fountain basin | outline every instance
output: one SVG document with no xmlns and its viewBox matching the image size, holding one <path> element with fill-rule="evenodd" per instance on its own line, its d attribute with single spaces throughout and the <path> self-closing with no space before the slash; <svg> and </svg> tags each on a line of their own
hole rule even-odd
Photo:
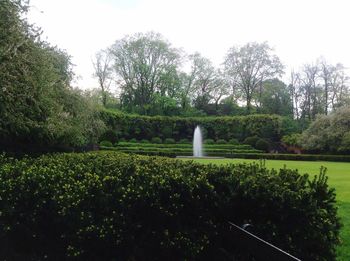
<svg viewBox="0 0 350 261">
<path fill-rule="evenodd" d="M 224 157 L 220 157 L 208 156 L 176 156 L 176 158 L 180 158 L 193 159 L 225 159 Z"/>
</svg>

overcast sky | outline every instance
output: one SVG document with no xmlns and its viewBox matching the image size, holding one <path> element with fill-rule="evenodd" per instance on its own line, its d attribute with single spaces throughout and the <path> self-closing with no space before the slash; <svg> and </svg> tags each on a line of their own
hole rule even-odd
<svg viewBox="0 0 350 261">
<path fill-rule="evenodd" d="M 220 65 L 228 49 L 234 45 L 241 45 L 251 41 L 261 42 L 266 41 L 275 48 L 275 52 L 287 67 L 287 73 L 292 68 L 298 69 L 303 63 L 312 62 L 322 55 L 332 63 L 341 62 L 346 66 L 350 66 L 350 37 L 349 33 L 350 19 L 350 1 L 344 0 L 31 0 L 32 10 L 29 17 L 30 22 L 35 23 L 44 30 L 44 38 L 54 45 L 66 50 L 70 54 L 75 65 L 75 72 L 79 78 L 75 85 L 84 89 L 97 87 L 97 81 L 92 77 L 93 71 L 91 59 L 98 50 L 108 47 L 115 41 L 128 34 L 151 31 L 159 32 L 176 47 L 182 47 L 186 53 L 191 53 L 197 51 L 212 60 L 215 65 Z"/>
</svg>

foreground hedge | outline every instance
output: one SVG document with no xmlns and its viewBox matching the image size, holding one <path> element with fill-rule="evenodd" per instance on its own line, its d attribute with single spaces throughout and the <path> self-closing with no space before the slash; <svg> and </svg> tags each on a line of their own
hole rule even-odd
<svg viewBox="0 0 350 261">
<path fill-rule="evenodd" d="M 135 115 L 106 111 L 101 111 L 101 117 L 109 128 L 115 132 L 119 138 L 126 139 L 130 139 L 135 138 L 139 140 L 145 139 L 150 140 L 155 137 L 160 137 L 161 139 L 172 138 L 177 141 L 183 139 L 192 140 L 194 129 L 197 125 L 201 126 L 205 138 L 217 140 L 222 139 L 228 140 L 233 139 L 243 140 L 248 137 L 253 136 L 257 136 L 271 140 L 279 140 L 281 135 L 282 125 L 282 118 L 276 115 L 260 115 L 213 117 L 199 117 L 189 118 L 175 117 L 155 116 L 155 117 Z"/>
<path fill-rule="evenodd" d="M 257 234 L 304 260 L 335 260 L 335 247 L 338 242 L 339 222 L 336 213 L 334 190 L 329 188 L 324 173 L 310 181 L 308 175 L 300 175 L 294 170 L 282 169 L 278 171 L 270 170 L 261 165 L 231 165 L 225 166 L 203 165 L 164 158 L 138 156 L 109 152 L 80 154 L 62 154 L 18 161 L 0 156 L 0 230 L 1 260 L 171 260 L 233 260 L 249 260 L 246 256 L 240 259 L 239 249 L 234 248 L 238 239 L 231 236 L 226 225 L 228 220 L 238 224 L 250 223 L 254 225 Z"/>
</svg>

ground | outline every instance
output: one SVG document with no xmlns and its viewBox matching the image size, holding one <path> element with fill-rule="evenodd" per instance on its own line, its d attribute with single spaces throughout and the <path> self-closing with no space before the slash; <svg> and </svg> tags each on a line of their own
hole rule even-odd
<svg viewBox="0 0 350 261">
<path fill-rule="evenodd" d="M 342 221 L 343 226 L 341 232 L 342 245 L 338 247 L 337 260 L 345 261 L 350 259 L 350 187 L 350 163 L 336 162 L 303 161 L 272 160 L 267 160 L 266 165 L 267 167 L 276 169 L 281 168 L 285 165 L 289 168 L 294 169 L 298 169 L 300 173 L 307 173 L 313 176 L 319 173 L 320 167 L 323 166 L 327 168 L 327 174 L 329 177 L 329 184 L 336 189 L 337 199 L 337 203 L 339 207 L 339 215 Z M 195 159 L 196 162 L 207 164 L 211 163 L 216 164 L 221 164 L 245 162 L 252 162 L 255 160 L 239 159 Z"/>
</svg>

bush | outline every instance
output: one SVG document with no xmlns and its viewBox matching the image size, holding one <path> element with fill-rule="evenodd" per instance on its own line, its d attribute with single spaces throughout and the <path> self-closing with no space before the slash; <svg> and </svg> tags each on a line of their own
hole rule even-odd
<svg viewBox="0 0 350 261">
<path fill-rule="evenodd" d="M 334 190 L 328 187 L 324 171 L 318 176 L 309 180 L 308 175 L 301 175 L 294 169 L 267 170 L 262 164 L 244 164 L 220 166 L 199 164 L 162 158 L 129 155 L 120 153 L 99 153 L 49 155 L 34 159 L 13 160 L 0 156 L 0 227 L 0 241 L 4 247 L 0 253 L 0 260 L 68 260 L 131 260 L 197 260 L 223 259 L 221 253 L 231 253 L 235 260 L 253 260 L 252 256 L 246 259 L 238 258 L 241 249 L 231 242 L 239 241 L 232 232 L 228 234 L 227 219 L 239 225 L 248 222 L 254 225 L 257 234 L 303 260 L 335 260 L 335 248 L 338 242 L 339 228 Z"/>
<path fill-rule="evenodd" d="M 145 139 L 143 139 L 139 142 L 145 144 L 146 143 L 150 143 L 150 141 Z"/>
<path fill-rule="evenodd" d="M 105 141 L 101 141 L 100 144 L 100 146 L 109 147 L 113 147 L 113 146 L 112 142 L 104 140 Z"/>
<path fill-rule="evenodd" d="M 164 143 L 168 144 L 172 144 L 176 143 L 174 139 L 170 138 L 166 138 L 164 142 Z"/>
<path fill-rule="evenodd" d="M 131 143 L 138 143 L 137 139 L 133 138 L 128 141 Z"/>
<path fill-rule="evenodd" d="M 299 148 L 300 144 L 301 134 L 295 133 L 294 134 L 286 135 L 282 137 L 281 141 L 287 145 L 290 146 L 298 146 Z"/>
<path fill-rule="evenodd" d="M 259 139 L 256 143 L 255 147 L 256 149 L 261 150 L 265 152 L 268 152 L 269 150 L 269 146 L 270 148 L 269 142 L 263 139 Z"/>
<path fill-rule="evenodd" d="M 151 139 L 151 143 L 160 144 L 162 143 L 162 139 L 158 137 L 154 137 Z"/>
<path fill-rule="evenodd" d="M 218 139 L 216 142 L 216 144 L 227 144 L 227 141 L 223 139 Z"/>
<path fill-rule="evenodd" d="M 187 139 L 181 139 L 177 142 L 180 144 L 187 144 L 192 142 Z"/>
<path fill-rule="evenodd" d="M 228 143 L 234 145 L 238 145 L 239 143 L 240 142 L 236 139 L 230 139 Z"/>
<path fill-rule="evenodd" d="M 112 143 L 117 143 L 118 139 L 116 132 L 110 129 L 107 130 L 101 135 L 100 140 L 103 141 L 110 141 Z"/>
<path fill-rule="evenodd" d="M 251 137 L 247 137 L 244 141 L 243 143 L 246 144 L 250 145 L 255 148 L 257 142 L 260 138 L 257 136 L 253 136 Z"/>
<path fill-rule="evenodd" d="M 212 139 L 205 139 L 204 142 L 204 144 L 215 144 L 215 141 Z"/>
</svg>

